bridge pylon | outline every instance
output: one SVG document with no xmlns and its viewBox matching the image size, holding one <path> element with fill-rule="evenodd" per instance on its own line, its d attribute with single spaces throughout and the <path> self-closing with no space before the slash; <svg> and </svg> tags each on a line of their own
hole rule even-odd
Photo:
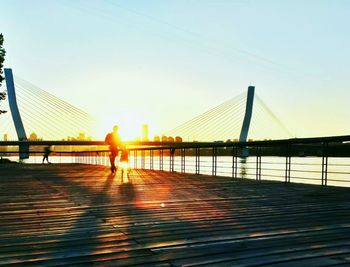
<svg viewBox="0 0 350 267">
<path fill-rule="evenodd" d="M 241 142 L 245 142 L 247 141 L 250 125 L 253 112 L 254 101 L 255 91 L 255 87 L 253 86 L 249 86 L 248 89 L 245 114 L 243 122 L 239 140 Z M 241 158 L 245 158 L 249 156 L 249 152 L 248 148 L 244 147 L 241 152 Z"/>
<path fill-rule="evenodd" d="M 8 68 L 5 68 L 4 71 L 6 83 L 7 91 L 7 95 L 9 103 L 11 113 L 12 117 L 15 127 L 19 142 L 20 141 L 27 141 L 27 138 L 26 134 L 21 117 L 18 107 L 17 102 L 15 88 L 14 80 L 13 76 L 12 69 Z M 29 157 L 29 146 L 24 144 L 19 146 L 19 158 L 22 159 L 28 159 Z"/>
<path fill-rule="evenodd" d="M 253 112 L 254 99 L 255 91 L 255 87 L 253 86 L 249 86 L 248 89 L 248 91 L 246 103 L 246 109 L 244 118 L 240 135 L 239 141 L 241 142 L 245 142 L 247 141 L 250 125 Z"/>
</svg>

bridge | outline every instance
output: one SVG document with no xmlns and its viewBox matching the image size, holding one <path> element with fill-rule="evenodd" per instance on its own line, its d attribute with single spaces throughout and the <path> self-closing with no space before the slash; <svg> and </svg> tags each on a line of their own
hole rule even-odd
<svg viewBox="0 0 350 267">
<path fill-rule="evenodd" d="M 96 127 L 96 120 L 89 114 L 44 90 L 21 78 L 13 75 L 12 69 L 5 69 L 6 87 L 8 94 L 8 104 L 3 107 L 11 112 L 4 114 L 0 117 L 0 133 L 8 133 L 11 137 L 17 136 L 18 140 L 25 140 L 29 138 L 29 134 L 34 132 L 39 136 L 45 140 L 58 140 L 67 139 L 67 136 L 76 137 L 81 131 L 91 136 L 93 135 L 93 128 Z M 228 139 L 234 140 L 247 141 L 249 136 L 261 139 L 266 139 L 287 138 L 291 136 L 288 130 L 255 92 L 255 87 L 249 86 L 247 93 L 243 93 L 221 104 L 170 130 L 163 131 L 168 135 L 173 136 L 180 136 L 187 141 L 214 141 L 221 140 L 225 141 Z M 269 124 L 269 129 L 265 126 Z"/>
<path fill-rule="evenodd" d="M 54 145 L 55 149 L 52 159 L 56 164 L 0 164 L 0 265 L 5 266 L 174 266 L 336 266 L 349 266 L 350 256 L 349 241 L 350 229 L 348 208 L 350 204 L 349 179 L 350 170 L 349 153 L 350 136 L 252 141 L 241 139 L 241 142 L 203 142 L 198 134 L 199 142 L 128 142 L 131 172 L 122 176 L 121 169 L 114 175 L 110 175 L 107 145 L 102 141 L 30 141 L 24 140 L 0 142 L 1 156 L 11 156 L 20 152 L 29 154 L 40 163 L 43 146 Z M 247 138 L 247 121 L 254 121 L 251 105 L 241 97 L 222 105 L 176 128 L 171 132 L 193 135 L 196 124 L 206 121 L 208 126 L 214 129 L 217 122 L 215 116 L 228 119 L 239 102 L 244 111 L 238 137 Z M 59 111 L 63 104 L 56 99 Z M 219 110 L 223 111 L 224 117 L 215 113 Z M 241 157 L 247 150 L 249 157 Z"/>
<path fill-rule="evenodd" d="M 92 130 L 96 122 L 93 116 L 44 90 L 21 78 L 13 75 L 12 69 L 5 69 L 6 86 L 8 97 L 8 102 L 2 102 L 4 109 L 10 111 L 0 117 L 0 133 L 4 134 L 6 133 L 13 138 L 16 136 L 18 140 L 25 140 L 29 139 L 31 133 L 35 132 L 38 138 L 42 138 L 46 140 L 67 140 L 68 136 L 73 137 L 77 137 L 80 132 L 84 132 L 88 135 L 92 135 Z"/>
</svg>

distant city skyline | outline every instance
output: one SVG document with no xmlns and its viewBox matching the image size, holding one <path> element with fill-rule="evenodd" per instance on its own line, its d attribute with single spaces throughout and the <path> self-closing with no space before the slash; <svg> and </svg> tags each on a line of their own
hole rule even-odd
<svg viewBox="0 0 350 267">
<path fill-rule="evenodd" d="M 348 24 L 350 26 L 350 2 L 341 0 L 299 1 L 210 1 L 138 1 L 42 1 L 3 0 L 1 4 L 0 31 L 4 34 L 6 51 L 5 66 L 12 67 L 16 75 L 25 79 L 97 117 L 100 123 L 95 137 L 100 139 L 117 123 L 120 127 L 121 134 L 126 139 L 139 135 L 141 124 L 150 124 L 149 136 L 159 135 L 245 91 L 248 85 L 255 84 L 257 93 L 286 125 L 294 137 L 302 137 L 346 134 L 350 132 L 348 101 L 350 97 L 348 71 L 350 63 Z"/>
</svg>

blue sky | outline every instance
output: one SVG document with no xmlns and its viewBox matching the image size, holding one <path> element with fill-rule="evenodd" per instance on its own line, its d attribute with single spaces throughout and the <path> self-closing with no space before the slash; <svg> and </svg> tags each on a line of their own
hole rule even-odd
<svg viewBox="0 0 350 267">
<path fill-rule="evenodd" d="M 249 84 L 255 85 L 258 94 L 297 137 L 348 134 L 350 130 L 348 100 L 350 96 L 349 84 L 350 54 L 348 50 L 350 46 L 350 1 L 341 0 L 297 1 L 271 1 L 214 0 L 140 1 L 70 1 L 36 1 L 0 0 L 0 30 L 4 35 L 7 49 L 6 66 L 14 69 L 15 74 L 95 115 L 102 121 L 101 132 L 107 131 L 113 123 L 118 123 L 129 133 L 139 131 L 142 122 L 150 123 L 151 133 L 161 133 L 243 92 Z"/>
</svg>

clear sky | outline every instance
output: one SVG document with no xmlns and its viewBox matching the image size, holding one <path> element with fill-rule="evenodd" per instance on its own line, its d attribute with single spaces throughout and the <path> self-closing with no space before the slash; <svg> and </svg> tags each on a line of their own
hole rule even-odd
<svg viewBox="0 0 350 267">
<path fill-rule="evenodd" d="M 254 0 L 139 0 L 115 1 L 59 0 L 55 1 L 39 0 L 0 0 L 0 31 L 4 34 L 7 53 L 5 65 L 13 68 L 15 74 L 69 102 L 93 114 L 102 121 L 99 137 L 115 123 L 119 124 L 128 139 L 134 131 L 140 133 L 142 123 L 149 123 L 151 134 L 170 129 L 243 92 L 251 84 L 255 85 L 258 94 L 296 137 L 349 134 L 350 66 L 350 1 L 342 0 L 293 1 Z"/>
</svg>

